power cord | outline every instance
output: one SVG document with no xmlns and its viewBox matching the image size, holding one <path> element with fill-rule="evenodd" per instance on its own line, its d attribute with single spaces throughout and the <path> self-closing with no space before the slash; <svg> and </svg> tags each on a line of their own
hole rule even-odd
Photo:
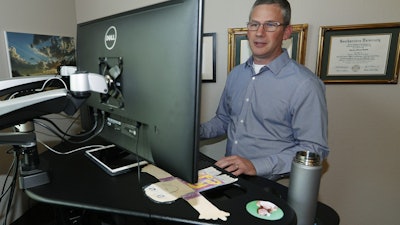
<svg viewBox="0 0 400 225">
<path fill-rule="evenodd" d="M 15 164 L 15 156 L 14 159 L 11 165 L 10 166 L 6 176 L 5 180 L 3 184 L 0 198 L 0 202 L 10 189 L 11 187 L 11 185 L 9 185 L 6 189 L 7 182 L 11 174 L 13 168 Z M 10 153 L 12 149 L 11 149 L 6 152 L 9 154 L 10 154 Z"/>
<path fill-rule="evenodd" d="M 139 157 L 139 141 L 140 135 L 141 131 L 140 133 L 140 128 L 142 124 L 139 121 L 137 124 L 137 130 L 138 128 L 137 135 L 135 148 L 136 150 L 136 161 L 139 163 L 141 159 Z M 138 164 L 137 172 L 138 180 L 139 185 L 141 182 L 141 177 L 140 164 Z"/>
<path fill-rule="evenodd" d="M 65 152 L 61 152 L 54 149 L 49 146 L 39 139 L 36 140 L 41 144 L 47 149 L 52 152 L 59 155 L 66 155 L 74 153 L 80 151 L 91 149 L 103 147 L 106 147 L 103 145 L 93 145 L 85 146 L 72 150 Z"/>
<path fill-rule="evenodd" d="M 34 123 L 48 130 L 54 134 L 62 140 L 69 143 L 78 144 L 84 143 L 92 139 L 102 132 L 105 126 L 105 112 L 101 111 L 102 116 L 101 119 L 101 124 L 99 128 L 98 124 L 98 120 L 99 120 L 97 112 L 94 112 L 95 123 L 94 123 L 93 127 L 89 131 L 79 134 L 76 135 L 68 134 L 61 130 L 55 123 L 48 119 L 40 116 L 40 120 L 43 120 L 50 123 L 54 128 L 54 129 L 46 124 L 41 122 L 37 119 L 34 120 Z M 64 137 L 66 136 L 70 137 L 73 139 L 68 139 Z M 76 139 L 81 139 L 84 138 L 83 140 L 73 140 Z"/>
<path fill-rule="evenodd" d="M 19 162 L 19 157 L 20 153 L 19 150 L 15 150 L 14 153 L 14 160 L 10 167 L 9 171 L 8 171 L 4 184 L 3 183 L 2 193 L 0 198 L 0 202 L 5 196 L 8 192 L 8 199 L 6 207 L 6 212 L 4 218 L 3 225 L 7 225 L 8 216 L 11 210 L 12 203 L 16 187 L 17 181 Z M 11 174 L 11 172 L 14 168 L 14 172 L 12 180 L 10 185 L 5 189 L 6 184 L 8 179 Z"/>
</svg>

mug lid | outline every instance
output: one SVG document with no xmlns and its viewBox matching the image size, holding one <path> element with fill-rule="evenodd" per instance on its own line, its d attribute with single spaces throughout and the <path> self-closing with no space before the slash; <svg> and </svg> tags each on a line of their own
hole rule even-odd
<svg viewBox="0 0 400 225">
<path fill-rule="evenodd" d="M 307 151 L 298 151 L 295 156 L 293 161 L 297 163 L 298 163 L 309 166 L 320 166 L 321 164 L 320 158 L 319 154 L 313 152 Z"/>
</svg>

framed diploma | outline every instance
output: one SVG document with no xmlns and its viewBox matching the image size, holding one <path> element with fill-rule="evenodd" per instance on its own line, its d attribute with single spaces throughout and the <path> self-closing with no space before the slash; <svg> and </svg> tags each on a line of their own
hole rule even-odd
<svg viewBox="0 0 400 225">
<path fill-rule="evenodd" d="M 342 83 L 395 84 L 398 82 L 399 68 L 400 43 L 399 41 L 400 23 L 384 23 L 380 24 L 369 24 L 336 26 L 324 26 L 320 27 L 319 36 L 318 57 L 316 73 L 325 83 Z"/>
<path fill-rule="evenodd" d="M 235 66 L 240 64 L 246 61 L 251 55 L 251 51 L 248 43 L 247 34 L 247 28 L 228 28 L 228 73 Z M 292 25 L 293 31 L 291 37 L 283 42 L 282 47 L 287 49 L 289 54 L 291 58 L 304 65 L 305 61 L 306 47 L 306 43 L 308 27 L 308 24 L 298 24 Z"/>
</svg>

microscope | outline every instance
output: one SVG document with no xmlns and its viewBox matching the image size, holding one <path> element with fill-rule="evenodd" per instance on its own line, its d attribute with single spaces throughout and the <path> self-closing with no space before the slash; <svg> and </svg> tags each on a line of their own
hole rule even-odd
<svg viewBox="0 0 400 225">
<path fill-rule="evenodd" d="M 37 147 L 36 136 L 34 129 L 33 119 L 46 115 L 51 114 L 64 112 L 68 115 L 74 115 L 90 96 L 92 92 L 97 92 L 106 95 L 109 91 L 109 82 L 104 75 L 92 73 L 76 71 L 76 67 L 61 67 L 60 72 L 61 75 L 43 75 L 12 78 L 0 81 L 0 129 L 14 127 L 13 131 L 8 131 L 0 133 L 0 145 L 12 145 L 16 153 L 21 155 L 19 181 L 21 190 L 45 184 L 50 182 L 49 173 L 39 168 L 39 159 Z"/>
</svg>

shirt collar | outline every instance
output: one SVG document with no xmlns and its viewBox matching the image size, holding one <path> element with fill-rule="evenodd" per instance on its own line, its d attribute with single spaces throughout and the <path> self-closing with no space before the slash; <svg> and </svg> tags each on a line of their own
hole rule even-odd
<svg viewBox="0 0 400 225">
<path fill-rule="evenodd" d="M 266 66 L 272 72 L 276 75 L 280 72 L 285 65 L 290 61 L 290 58 L 288 54 L 286 49 L 283 49 L 283 50 L 282 54 L 278 56 L 278 57 L 268 64 L 263 68 L 262 68 L 260 72 L 264 71 Z M 246 61 L 246 67 L 252 67 L 254 60 L 252 56 Z"/>
</svg>

